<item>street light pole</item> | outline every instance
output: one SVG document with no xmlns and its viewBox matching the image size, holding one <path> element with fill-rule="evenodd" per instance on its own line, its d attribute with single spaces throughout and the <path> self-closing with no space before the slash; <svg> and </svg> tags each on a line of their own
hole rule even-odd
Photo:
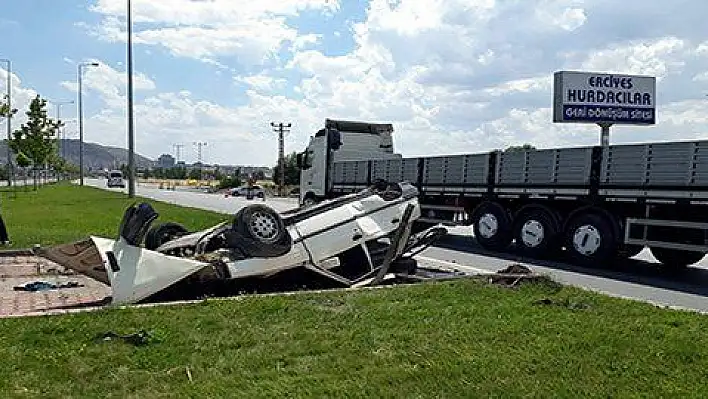
<svg viewBox="0 0 708 399">
<path fill-rule="evenodd" d="M 133 102 L 133 77 L 132 42 L 132 19 L 131 0 L 127 0 L 127 75 L 127 94 L 128 108 L 127 112 L 128 138 L 128 170 L 129 174 L 128 187 L 129 185 L 128 196 L 131 198 L 135 196 L 135 178 L 136 178 L 134 150 L 134 125 Z"/>
<path fill-rule="evenodd" d="M 83 186 L 84 184 L 84 173 L 83 150 L 83 113 L 82 90 L 82 80 L 83 68 L 86 66 L 91 66 L 96 67 L 100 64 L 93 62 L 95 63 L 82 63 L 78 64 L 78 112 L 79 134 L 79 151 L 80 185 Z"/>
<path fill-rule="evenodd" d="M 66 101 L 60 101 L 54 102 L 56 109 L 56 119 L 58 123 L 61 119 L 61 105 L 67 105 L 74 104 L 74 100 L 68 100 Z M 64 146 L 63 139 L 64 139 L 62 134 L 63 130 L 62 128 L 58 128 L 57 134 L 57 138 L 59 154 L 64 159 Z"/>
<path fill-rule="evenodd" d="M 6 83 L 8 115 L 7 116 L 7 154 L 8 176 L 8 186 L 12 186 L 12 181 L 14 176 L 14 172 L 12 162 L 12 156 L 10 147 L 10 143 L 12 131 L 12 107 L 11 98 L 12 94 L 11 89 L 11 61 L 8 59 L 0 59 L 3 62 L 7 65 L 6 69 L 7 73 L 7 83 Z"/>
</svg>

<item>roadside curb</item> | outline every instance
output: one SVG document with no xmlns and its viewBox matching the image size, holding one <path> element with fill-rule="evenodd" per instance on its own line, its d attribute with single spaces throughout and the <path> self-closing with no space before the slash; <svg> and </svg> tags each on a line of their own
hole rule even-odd
<svg viewBox="0 0 708 399">
<path fill-rule="evenodd" d="M 0 258 L 2 257 L 23 256 L 34 256 L 36 255 L 32 249 L 27 249 L 20 248 L 16 249 L 8 249 L 0 250 Z"/>
</svg>

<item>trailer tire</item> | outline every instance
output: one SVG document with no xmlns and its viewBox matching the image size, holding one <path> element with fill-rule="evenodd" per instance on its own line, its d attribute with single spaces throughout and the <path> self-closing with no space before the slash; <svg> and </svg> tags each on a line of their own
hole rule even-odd
<svg viewBox="0 0 708 399">
<path fill-rule="evenodd" d="M 510 244 L 513 238 L 512 227 L 512 217 L 506 209 L 497 203 L 493 202 L 484 202 L 477 207 L 473 213 L 472 219 L 473 223 L 473 230 L 476 241 L 485 249 L 499 251 L 506 249 Z"/>
<path fill-rule="evenodd" d="M 176 238 L 189 233 L 187 229 L 180 224 L 172 222 L 166 222 L 153 227 L 147 233 L 145 237 L 145 248 L 149 250 L 154 250 L 166 243 Z"/>
<path fill-rule="evenodd" d="M 540 257 L 555 254 L 559 248 L 558 241 L 559 232 L 560 228 L 557 219 L 548 211 L 538 208 L 532 208 L 522 212 L 515 220 L 514 235 L 516 242 L 517 248 L 525 255 L 533 257 Z"/>
<path fill-rule="evenodd" d="M 699 252 L 675 250 L 675 249 L 656 247 L 650 247 L 650 250 L 653 256 L 663 265 L 674 268 L 684 268 L 699 262 L 705 255 L 705 253 Z"/>
<path fill-rule="evenodd" d="M 607 266 L 615 257 L 617 253 L 617 244 L 615 235 L 615 231 L 610 220 L 598 213 L 581 213 L 569 221 L 566 229 L 565 236 L 566 246 L 570 257 L 575 264 L 590 267 Z"/>
</svg>

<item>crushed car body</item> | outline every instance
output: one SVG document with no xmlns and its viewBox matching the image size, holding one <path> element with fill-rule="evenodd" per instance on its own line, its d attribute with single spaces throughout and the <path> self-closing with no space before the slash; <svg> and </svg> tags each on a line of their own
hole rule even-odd
<svg viewBox="0 0 708 399">
<path fill-rule="evenodd" d="M 420 217 L 417 188 L 406 182 L 394 184 L 379 183 L 362 191 L 322 202 L 316 205 L 279 213 L 264 205 L 255 204 L 244 207 L 229 221 L 193 233 L 175 222 L 153 223 L 159 215 L 148 203 L 136 204 L 125 210 L 117 239 L 92 236 L 78 242 L 36 249 L 36 254 L 110 286 L 112 304 L 137 303 L 178 283 L 204 284 L 210 281 L 224 281 L 273 276 L 286 270 L 307 269 L 343 287 L 356 287 L 379 284 L 389 273 L 411 273 L 415 268 L 412 256 L 446 233 L 443 227 L 435 227 L 413 235 L 413 222 Z"/>
</svg>

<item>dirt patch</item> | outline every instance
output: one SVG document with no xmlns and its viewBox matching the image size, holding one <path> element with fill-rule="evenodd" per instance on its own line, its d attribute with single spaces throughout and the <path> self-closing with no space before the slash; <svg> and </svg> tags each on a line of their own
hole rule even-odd
<svg viewBox="0 0 708 399">
<path fill-rule="evenodd" d="M 512 288 L 524 283 L 534 282 L 535 283 L 541 282 L 542 283 L 553 283 L 553 281 L 547 276 L 535 273 L 527 267 L 518 263 L 514 263 L 504 268 L 499 270 L 494 274 L 490 275 L 488 278 L 488 283 Z"/>
</svg>

